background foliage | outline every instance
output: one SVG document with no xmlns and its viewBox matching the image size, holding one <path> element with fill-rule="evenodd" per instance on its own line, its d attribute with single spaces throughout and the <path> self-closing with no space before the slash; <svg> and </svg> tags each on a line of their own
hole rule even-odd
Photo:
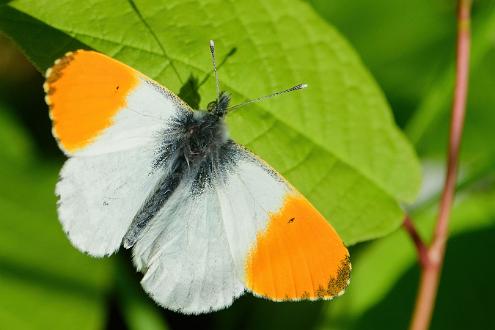
<svg viewBox="0 0 495 330">
<path fill-rule="evenodd" d="M 0 1 L 0 29 L 13 40 L 0 38 L 0 217 L 0 297 L 0 325 L 10 328 L 28 329 L 59 328 L 97 329 L 102 328 L 154 329 L 198 327 L 222 329 L 237 328 L 391 329 L 406 328 L 412 309 L 418 277 L 414 248 L 403 231 L 397 229 L 403 218 L 402 206 L 409 208 L 426 238 L 431 231 L 442 173 L 453 79 L 454 3 L 446 0 L 416 0 L 405 3 L 390 0 L 316 1 L 167 1 L 160 5 L 151 1 L 13 1 Z M 304 81 L 311 86 L 302 92 L 258 104 L 232 115 L 228 123 L 232 136 L 264 158 L 312 200 L 332 222 L 348 244 L 363 242 L 351 248 L 353 266 L 352 283 L 345 296 L 331 303 L 274 303 L 246 296 L 226 310 L 208 315 L 187 317 L 160 309 L 143 293 L 125 252 L 103 261 L 87 257 L 70 246 L 56 219 L 54 187 L 63 158 L 50 134 L 50 124 L 43 101 L 42 77 L 31 65 L 43 72 L 61 53 L 78 48 L 94 48 L 122 60 L 172 89 L 192 104 L 203 108 L 215 94 L 206 42 L 213 37 L 217 43 L 222 87 L 232 93 L 236 102 Z M 495 151 L 493 146 L 495 50 L 495 3 L 480 0 L 474 5 L 472 70 L 469 103 L 462 157 L 461 177 L 437 307 L 432 328 L 495 327 L 489 315 L 495 269 L 488 260 L 494 247 L 495 212 L 493 183 Z M 423 165 L 423 191 L 414 204 L 420 182 L 420 171 L 414 147 Z M 19 53 L 20 47 L 32 65 Z"/>
</svg>

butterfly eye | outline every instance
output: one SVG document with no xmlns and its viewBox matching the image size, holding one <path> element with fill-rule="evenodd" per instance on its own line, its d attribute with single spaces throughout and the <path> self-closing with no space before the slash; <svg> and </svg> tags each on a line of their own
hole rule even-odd
<svg viewBox="0 0 495 330">
<path fill-rule="evenodd" d="M 207 110 L 208 112 L 212 112 L 216 109 L 217 105 L 217 101 L 215 100 L 216 101 L 211 101 L 207 106 Z"/>
</svg>

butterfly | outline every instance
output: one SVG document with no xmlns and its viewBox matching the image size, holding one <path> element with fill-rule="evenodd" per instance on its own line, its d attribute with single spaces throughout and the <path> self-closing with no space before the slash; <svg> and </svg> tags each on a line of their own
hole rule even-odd
<svg viewBox="0 0 495 330">
<path fill-rule="evenodd" d="M 229 137 L 224 119 L 235 107 L 229 107 L 230 96 L 225 92 L 220 92 L 215 61 L 214 42 L 210 46 L 217 86 L 217 98 L 208 105 L 207 111 L 194 110 L 172 92 L 129 66 L 95 51 L 79 50 L 65 54 L 47 70 L 44 88 L 52 122 L 52 132 L 60 148 L 68 157 L 61 170 L 56 189 L 59 219 L 71 243 L 79 250 L 96 257 L 110 256 L 122 247 L 131 249 L 135 268 L 144 274 L 141 283 L 144 289 L 157 303 L 166 308 L 188 314 L 204 313 L 225 308 L 246 291 L 273 301 L 331 299 L 342 294 L 349 283 L 351 267 L 348 251 L 334 229 L 304 196 L 268 165 Z M 274 95 L 304 87 L 300 85 Z"/>
</svg>

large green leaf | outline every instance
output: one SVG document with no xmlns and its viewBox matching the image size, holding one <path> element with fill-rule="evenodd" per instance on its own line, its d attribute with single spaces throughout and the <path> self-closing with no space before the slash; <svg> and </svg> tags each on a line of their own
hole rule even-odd
<svg viewBox="0 0 495 330">
<path fill-rule="evenodd" d="M 0 106 L 0 140 L 2 147 L 0 153 L 0 295 L 0 323 L 3 328 L 16 329 L 66 329 L 70 328 L 85 329 L 95 329 L 103 327 L 105 320 L 105 294 L 108 290 L 110 270 L 108 262 L 91 258 L 80 253 L 72 247 L 62 230 L 55 212 L 56 199 L 53 191 L 57 176 L 57 167 L 37 161 L 32 155 L 32 147 L 24 133 L 7 114 L 5 109 Z"/>
<path fill-rule="evenodd" d="M 210 74 L 211 66 L 208 51 L 208 39 L 216 39 L 219 59 L 232 52 L 220 71 L 222 87 L 233 94 L 234 103 L 300 82 L 310 83 L 306 91 L 254 105 L 232 114 L 228 120 L 230 131 L 235 140 L 247 146 L 282 173 L 314 203 L 331 221 L 349 244 L 387 234 L 399 225 L 403 214 L 397 202 L 414 200 L 419 184 L 419 166 L 412 149 L 395 125 L 384 97 L 352 49 L 335 30 L 324 23 L 306 4 L 286 1 L 168 1 L 164 3 L 149 1 L 33 1 L 18 0 L 10 2 L 0 10 L 0 25 L 24 50 L 30 59 L 41 69 L 65 51 L 81 44 L 114 56 L 178 92 L 188 78 L 202 80 Z M 199 89 L 203 109 L 214 96 L 214 82 L 209 78 Z"/>
</svg>

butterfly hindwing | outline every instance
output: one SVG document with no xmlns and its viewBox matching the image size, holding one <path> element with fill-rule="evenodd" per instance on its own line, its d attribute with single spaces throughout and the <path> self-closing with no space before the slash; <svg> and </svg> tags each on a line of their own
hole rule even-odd
<svg viewBox="0 0 495 330">
<path fill-rule="evenodd" d="M 189 314 L 202 313 L 220 309 L 230 305 L 236 297 L 240 296 L 244 290 L 244 286 L 236 275 L 234 264 L 229 248 L 229 244 L 219 212 L 220 204 L 214 190 L 205 191 L 197 195 L 191 195 L 192 182 L 183 181 L 176 191 L 146 229 L 137 242 L 133 249 L 134 261 L 139 271 L 145 272 L 141 283 L 146 292 L 161 305 L 169 309 Z"/>
<path fill-rule="evenodd" d="M 235 270 L 235 266 L 221 214 L 221 207 L 216 182 L 223 176 L 218 176 L 218 171 L 229 171 L 234 165 L 227 150 L 232 143 L 228 143 L 217 152 L 210 154 L 206 160 L 200 163 L 184 165 L 187 169 L 175 191 L 139 236 L 133 249 L 134 262 L 137 268 L 145 273 L 142 282 L 143 287 L 151 297 L 164 307 L 185 313 L 202 313 L 223 308 L 231 304 L 245 289 Z"/>
<path fill-rule="evenodd" d="M 148 147 L 114 152 L 106 154 L 81 157 L 73 157 L 67 160 L 62 169 L 56 188 L 56 193 L 59 197 L 58 206 L 58 214 L 64 230 L 75 247 L 94 256 L 102 256 L 110 254 L 117 250 L 134 217 L 146 197 L 164 174 L 164 170 L 151 171 L 154 153 L 153 148 Z"/>
</svg>

